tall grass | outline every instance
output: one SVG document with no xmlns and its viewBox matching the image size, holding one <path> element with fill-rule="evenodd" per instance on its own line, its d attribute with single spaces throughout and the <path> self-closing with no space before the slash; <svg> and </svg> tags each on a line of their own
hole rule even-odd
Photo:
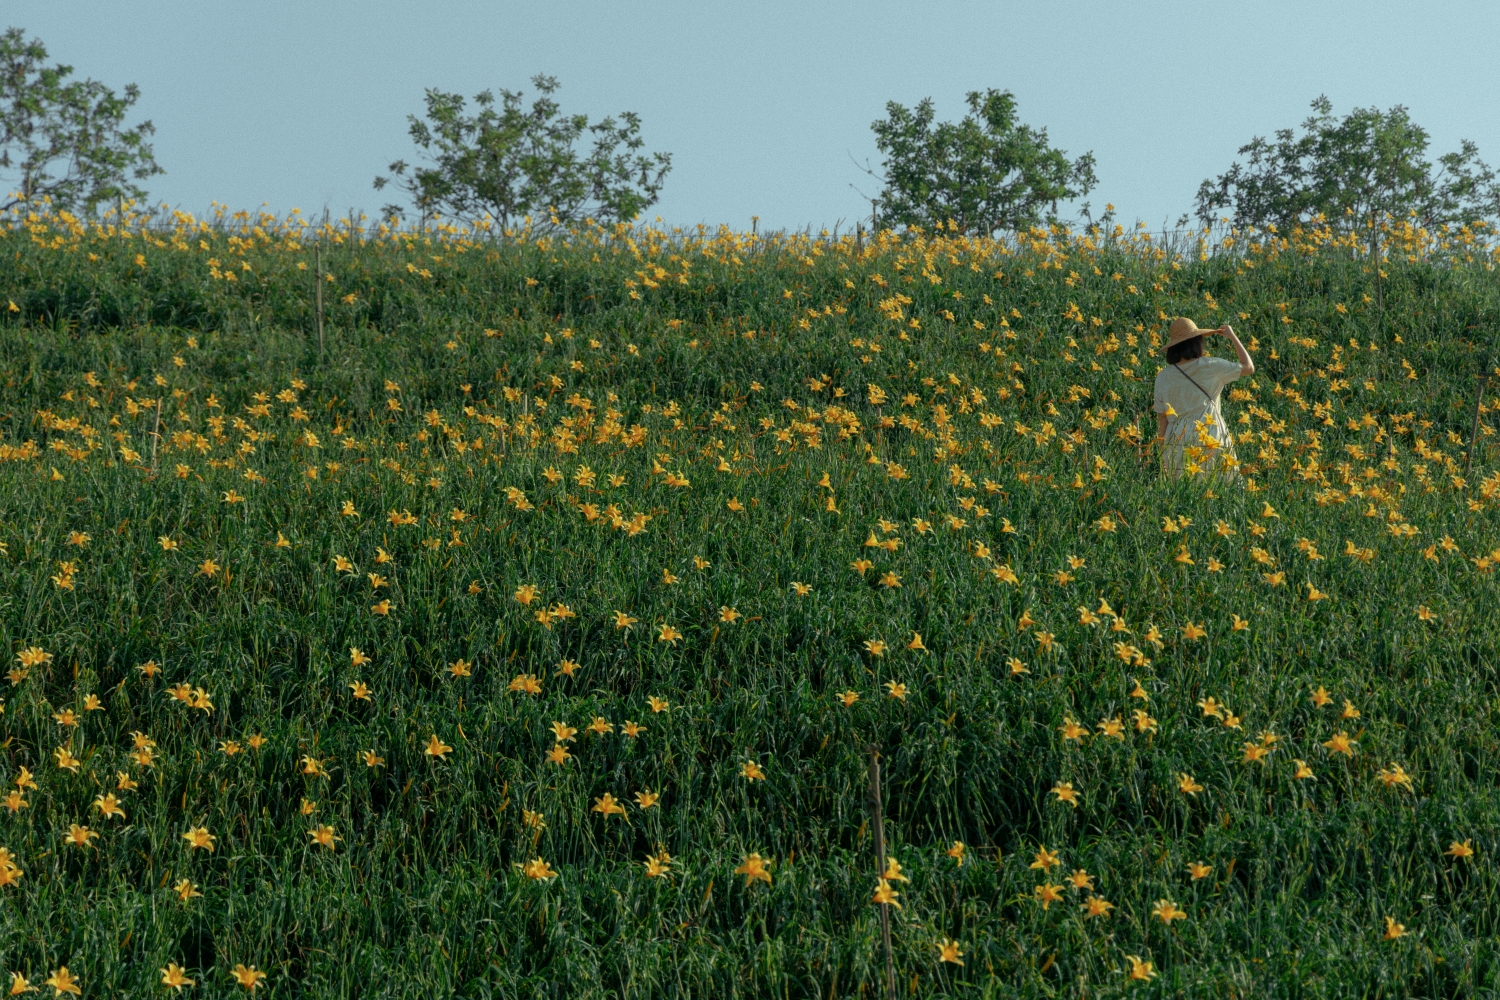
<svg viewBox="0 0 1500 1000">
<path fill-rule="evenodd" d="M 255 964 L 277 996 L 872 996 L 885 988 L 865 783 L 868 745 L 884 757 L 887 844 L 906 877 L 891 915 L 899 992 L 920 996 L 1481 995 L 1495 988 L 1496 794 L 1495 459 L 1487 404 L 1472 442 L 1476 377 L 1491 369 L 1497 285 L 1482 234 L 1388 229 L 1383 274 L 1334 231 L 1239 235 L 1169 253 L 1130 233 L 1042 231 L 999 242 L 941 233 L 854 239 L 588 229 L 564 238 L 373 232 L 261 218 L 97 228 L 39 214 L 0 235 L 3 405 L 0 628 L 14 653 L 39 646 L 51 659 L 17 675 L 4 701 L 4 781 L 32 772 L 25 807 L 0 810 L 0 840 L 25 874 L 0 890 L 0 967 L 38 982 L 66 964 L 88 996 L 161 994 L 167 963 L 183 965 L 202 996 L 239 991 L 230 969 Z M 1164 316 L 1233 322 L 1259 366 L 1226 406 L 1248 482 L 1162 481 L 1146 453 Z M 326 352 L 313 335 L 313 237 L 329 270 Z M 565 764 L 549 763 L 556 721 L 576 728 Z M 772 861 L 770 885 L 735 873 L 752 851 Z M 74 823 L 101 833 L 84 848 L 65 841 Z M 650 878 L 643 862 L 664 850 L 672 874 Z M 182 838 L 199 826 L 218 838 L 211 853 Z M 126 816 L 108 819 L 94 802 L 113 791 Z M 964 965 L 939 962 L 942 939 L 958 941 Z M 1114 904 L 1111 916 L 1084 916 L 1090 893 Z M 155 741 L 150 767 L 135 758 L 137 731 Z M 1187 912 L 1169 925 L 1152 913 L 1161 899 Z M 625 805 L 624 817 L 594 810 L 606 792 Z M 1352 757 L 1325 747 L 1341 731 L 1354 740 Z M 1081 792 L 1075 808 L 1051 792 L 1062 781 Z M 1238 729 L 1199 706 L 1224 703 Z M 1032 867 L 1044 845 L 1062 865 Z M 539 857 L 557 877 L 527 877 Z"/>
</svg>

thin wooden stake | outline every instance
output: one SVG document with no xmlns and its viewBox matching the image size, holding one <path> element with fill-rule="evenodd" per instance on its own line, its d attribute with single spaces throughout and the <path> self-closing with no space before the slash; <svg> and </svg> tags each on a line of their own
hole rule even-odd
<svg viewBox="0 0 1500 1000">
<path fill-rule="evenodd" d="M 1476 400 L 1466 463 L 1465 475 L 1468 476 L 1472 468 L 1474 453 L 1477 447 L 1483 394 L 1488 380 L 1488 375 L 1479 375 L 1476 380 L 1477 384 Z"/>
<path fill-rule="evenodd" d="M 881 793 L 881 780 L 878 748 L 872 744 L 868 746 L 869 760 L 870 802 L 872 810 L 877 879 L 884 874 L 886 863 L 886 852 L 883 825 L 883 809 Z M 885 955 L 887 993 L 889 1000 L 895 1000 L 896 992 L 890 926 L 889 904 L 881 903 L 880 908 L 882 936 Z"/>
<path fill-rule="evenodd" d="M 324 351 L 323 295 L 323 272 L 321 262 L 321 243 L 316 241 L 315 246 L 316 272 L 316 319 L 319 349 L 319 363 L 323 361 Z"/>
<path fill-rule="evenodd" d="M 162 400 L 158 397 L 156 407 L 154 427 L 151 435 L 152 439 L 152 471 L 154 475 L 157 470 L 157 456 L 158 444 L 160 437 L 159 431 L 162 405 Z"/>
<path fill-rule="evenodd" d="M 861 222 L 856 222 L 856 251 L 857 255 L 862 253 L 863 243 L 863 228 Z"/>
<path fill-rule="evenodd" d="M 1373 258 L 1377 311 L 1383 319 L 1383 291 L 1381 265 L 1381 252 L 1378 235 L 1373 242 Z"/>
</svg>

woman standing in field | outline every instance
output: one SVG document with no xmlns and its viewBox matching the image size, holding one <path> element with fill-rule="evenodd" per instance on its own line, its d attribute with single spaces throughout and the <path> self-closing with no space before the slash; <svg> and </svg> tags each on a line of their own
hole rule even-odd
<svg viewBox="0 0 1500 1000">
<path fill-rule="evenodd" d="M 1237 478 L 1238 461 L 1234 453 L 1232 436 L 1221 414 L 1220 395 L 1224 385 L 1256 371 L 1253 361 L 1228 324 L 1214 330 L 1200 330 L 1191 319 L 1180 317 L 1171 323 L 1166 351 L 1167 365 L 1156 375 L 1154 409 L 1157 416 L 1157 442 L 1161 443 L 1163 473 L 1170 478 L 1206 472 Z M 1237 363 L 1204 354 L 1204 337 L 1217 334 L 1228 338 L 1238 355 Z"/>
</svg>

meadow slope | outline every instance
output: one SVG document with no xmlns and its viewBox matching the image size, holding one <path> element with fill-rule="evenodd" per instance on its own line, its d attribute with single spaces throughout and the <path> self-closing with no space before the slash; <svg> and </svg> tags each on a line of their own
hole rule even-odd
<svg viewBox="0 0 1500 1000">
<path fill-rule="evenodd" d="M 0 623 L 11 662 L 0 725 L 0 971 L 102 997 L 242 993 L 292 997 L 883 996 L 879 890 L 888 909 L 901 996 L 1479 996 L 1496 989 L 1497 651 L 1500 474 L 1488 401 L 1471 443 L 1477 375 L 1491 369 L 1498 287 L 1486 233 L 1386 227 L 1378 274 L 1367 247 L 1323 227 L 1162 242 L 1116 229 L 1035 231 L 997 242 L 941 232 L 854 238 L 590 228 L 570 234 L 366 231 L 266 217 L 77 220 L 19 213 L 0 238 Z M 1244 480 L 1161 480 L 1149 455 L 1151 387 L 1168 318 L 1233 323 L 1259 367 L 1225 396 Z M 882 755 L 889 868 L 875 861 L 866 797 L 869 746 Z M 319 259 L 326 326 L 315 332 Z"/>
</svg>

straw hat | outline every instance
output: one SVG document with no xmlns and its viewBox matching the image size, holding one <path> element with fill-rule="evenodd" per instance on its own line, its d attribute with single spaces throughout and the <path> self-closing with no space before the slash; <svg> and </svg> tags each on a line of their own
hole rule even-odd
<svg viewBox="0 0 1500 1000">
<path fill-rule="evenodd" d="M 1212 329 L 1200 329 L 1193 320 L 1185 317 L 1179 317 L 1174 319 L 1169 328 L 1169 337 L 1167 346 L 1171 347 L 1183 341 L 1209 333 L 1217 332 Z"/>
</svg>

